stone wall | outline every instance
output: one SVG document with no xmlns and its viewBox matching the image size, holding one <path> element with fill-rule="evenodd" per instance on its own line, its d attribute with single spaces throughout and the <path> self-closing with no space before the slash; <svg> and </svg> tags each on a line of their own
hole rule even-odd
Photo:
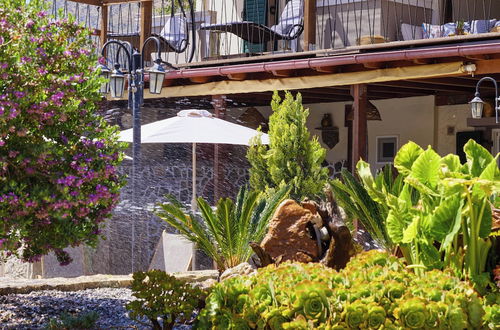
<svg viewBox="0 0 500 330">
<path fill-rule="evenodd" d="M 14 258 L 10 258 L 5 264 L 0 265 L 0 276 L 5 276 L 19 278 L 34 278 L 39 277 L 48 278 L 61 276 L 72 277 L 83 275 L 104 274 L 128 274 L 138 270 L 147 270 L 163 230 L 174 232 L 168 225 L 152 213 L 158 203 L 166 200 L 165 195 L 171 195 L 184 204 L 189 204 L 191 199 L 191 179 L 192 171 L 191 164 L 181 163 L 174 165 L 157 162 L 141 166 L 136 183 L 136 195 L 133 194 L 132 166 L 130 161 L 125 161 L 121 169 L 122 173 L 128 176 L 128 184 L 122 189 L 120 202 L 113 213 L 112 218 L 107 221 L 102 233 L 105 238 L 100 240 L 96 248 L 86 247 L 71 248 L 67 250 L 75 260 L 71 265 L 63 267 L 59 266 L 56 259 L 53 255 L 45 256 L 41 264 L 32 265 L 23 263 Z M 237 164 L 226 164 L 222 166 L 224 180 L 221 184 L 225 196 L 234 196 L 240 187 L 248 181 L 248 169 Z M 197 185 L 198 195 L 213 203 L 213 167 L 206 162 L 198 165 L 197 178 Z"/>
</svg>

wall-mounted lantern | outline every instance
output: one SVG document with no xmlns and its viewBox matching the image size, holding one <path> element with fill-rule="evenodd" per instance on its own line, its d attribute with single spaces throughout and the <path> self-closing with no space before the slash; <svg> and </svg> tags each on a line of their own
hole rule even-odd
<svg viewBox="0 0 500 330">
<path fill-rule="evenodd" d="M 316 128 L 316 129 L 321 131 L 321 137 L 323 142 L 331 149 L 339 142 L 339 128 L 334 126 L 333 125 L 330 113 L 325 113 L 321 121 L 321 126 Z"/>
</svg>

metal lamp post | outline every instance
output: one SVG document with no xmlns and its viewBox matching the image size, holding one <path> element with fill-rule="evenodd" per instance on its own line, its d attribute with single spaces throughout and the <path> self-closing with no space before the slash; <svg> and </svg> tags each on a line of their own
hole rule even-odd
<svg viewBox="0 0 500 330">
<path fill-rule="evenodd" d="M 133 157 L 132 180 L 133 190 L 132 195 L 132 199 L 135 204 L 136 198 L 137 175 L 141 160 L 141 111 L 140 107 L 141 103 L 144 84 L 144 72 L 148 72 L 150 76 L 150 92 L 154 94 L 161 93 L 165 72 L 162 66 L 160 40 L 156 37 L 150 37 L 144 41 L 142 48 L 144 50 L 147 42 L 154 41 L 156 45 L 157 57 L 152 68 L 144 68 L 144 55 L 135 50 L 130 43 L 117 40 L 111 40 L 105 43 L 102 48 L 101 53 L 104 59 L 108 48 L 113 45 L 118 48 L 116 51 L 116 56 L 113 64 L 114 68 L 111 72 L 104 64 L 98 65 L 101 76 L 109 80 L 102 84 L 100 89 L 103 94 L 111 93 L 111 97 L 117 99 L 122 98 L 124 93 L 126 79 L 128 82 L 128 104 L 132 106 L 133 120 Z M 132 226 L 132 254 L 131 258 L 132 266 L 132 272 L 134 272 L 135 226 L 133 221 Z M 123 51 L 126 62 L 124 66 L 119 64 L 121 51 Z M 127 67 L 128 73 L 121 72 L 121 67 Z"/>
<path fill-rule="evenodd" d="M 481 84 L 485 81 L 490 81 L 494 84 L 495 88 L 495 109 L 496 123 L 499 123 L 499 110 L 500 110 L 499 106 L 498 85 L 495 79 L 488 77 L 483 77 L 477 82 L 475 96 L 469 103 L 471 107 L 471 112 L 472 118 L 481 118 L 485 102 L 480 98 L 479 88 Z"/>
</svg>

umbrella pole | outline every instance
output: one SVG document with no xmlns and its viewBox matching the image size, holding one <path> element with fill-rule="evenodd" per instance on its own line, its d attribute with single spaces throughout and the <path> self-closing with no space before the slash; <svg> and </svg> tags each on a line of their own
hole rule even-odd
<svg viewBox="0 0 500 330">
<path fill-rule="evenodd" d="M 194 215 L 197 209 L 196 194 L 196 172 L 197 168 L 196 157 L 196 143 L 192 143 L 192 193 L 191 206 L 191 210 L 193 214 Z M 191 264 L 191 268 L 192 270 L 196 270 L 196 243 L 193 243 L 192 252 Z M 194 222 L 197 219 L 193 219 Z"/>
</svg>

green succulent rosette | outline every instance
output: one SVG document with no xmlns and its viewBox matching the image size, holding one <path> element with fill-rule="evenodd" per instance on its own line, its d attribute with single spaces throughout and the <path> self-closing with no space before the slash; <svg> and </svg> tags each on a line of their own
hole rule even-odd
<svg viewBox="0 0 500 330">
<path fill-rule="evenodd" d="M 300 314 L 297 318 L 292 321 L 288 322 L 282 324 L 284 330 L 307 330 L 314 329 L 314 326 L 308 323 L 308 321 L 301 315 Z"/>
<path fill-rule="evenodd" d="M 408 329 L 424 329 L 428 315 L 426 307 L 425 301 L 419 298 L 411 298 L 406 300 L 402 300 L 400 307 L 396 308 L 394 312 L 396 317 L 399 321 L 402 327 Z"/>
<path fill-rule="evenodd" d="M 296 314 L 303 315 L 306 319 L 314 322 L 315 323 L 324 323 L 330 314 L 330 304 L 327 297 L 333 294 L 326 284 L 322 283 L 308 281 L 304 281 L 296 287 L 296 300 L 294 307 Z"/>
<path fill-rule="evenodd" d="M 442 320 L 444 320 L 446 316 L 447 309 L 447 305 L 441 302 L 429 302 L 426 307 L 427 309 L 427 318 L 425 322 L 426 327 L 432 329 L 440 328 L 443 324 Z"/>
<path fill-rule="evenodd" d="M 465 303 L 467 307 L 466 309 L 467 311 L 468 321 L 471 326 L 475 328 L 479 328 L 482 324 L 485 313 L 482 300 L 478 296 L 476 293 L 472 293 L 468 298 Z"/>
<path fill-rule="evenodd" d="M 500 305 L 496 304 L 493 305 L 485 307 L 484 324 L 490 329 L 498 329 L 500 326 Z"/>
<path fill-rule="evenodd" d="M 403 296 L 407 289 L 404 285 L 404 284 L 393 280 L 391 281 L 386 282 L 384 295 L 392 301 L 399 299 Z"/>
<path fill-rule="evenodd" d="M 364 327 L 368 314 L 368 310 L 365 302 L 359 301 L 350 304 L 346 306 L 344 313 L 344 318 L 343 318 L 345 322 L 349 328 L 353 328 L 355 329 L 360 327 Z"/>
<path fill-rule="evenodd" d="M 463 329 L 468 328 L 468 325 L 467 316 L 463 309 L 458 305 L 450 305 L 448 308 L 447 318 L 446 318 L 448 325 L 449 329 Z"/>
<path fill-rule="evenodd" d="M 262 317 L 264 321 L 263 326 L 258 328 L 264 328 L 274 330 L 279 330 L 283 329 L 283 324 L 291 321 L 286 308 L 274 308 L 270 310 L 263 313 Z"/>
<path fill-rule="evenodd" d="M 379 329 L 385 323 L 386 319 L 386 312 L 384 308 L 376 304 L 373 303 L 368 305 L 368 310 L 367 325 L 369 329 Z"/>
</svg>

